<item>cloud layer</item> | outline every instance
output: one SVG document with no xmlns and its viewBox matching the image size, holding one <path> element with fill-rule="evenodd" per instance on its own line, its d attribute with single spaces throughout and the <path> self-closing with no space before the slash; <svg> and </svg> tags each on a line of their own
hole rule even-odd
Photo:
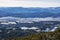
<svg viewBox="0 0 60 40">
<path fill-rule="evenodd" d="M 39 0 L 41 1 L 37 0 L 39 1 L 35 0 L 37 1 L 32 0 L 34 1 L 30 0 L 32 1 L 26 0 L 27 1 L 21 0 L 0 0 L 0 7 L 60 7 L 60 3 L 58 2 L 48 2 L 47 0 L 47 2 L 43 0 L 44 1 Z"/>
</svg>

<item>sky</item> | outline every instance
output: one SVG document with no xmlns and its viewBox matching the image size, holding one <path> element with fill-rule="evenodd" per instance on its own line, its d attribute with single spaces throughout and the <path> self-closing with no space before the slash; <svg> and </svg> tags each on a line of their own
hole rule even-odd
<svg viewBox="0 0 60 40">
<path fill-rule="evenodd" d="M 60 0 L 0 0 L 0 7 L 60 7 Z"/>
</svg>

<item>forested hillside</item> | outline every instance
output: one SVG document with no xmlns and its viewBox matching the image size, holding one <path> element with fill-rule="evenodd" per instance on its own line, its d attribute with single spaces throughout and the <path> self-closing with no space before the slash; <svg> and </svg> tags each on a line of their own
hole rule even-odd
<svg viewBox="0 0 60 40">
<path fill-rule="evenodd" d="M 7 40 L 60 40 L 60 29 L 56 29 L 56 31 L 52 32 L 44 32 L 33 34 L 27 35 L 29 36 L 20 37 L 8 38 L 4 38 Z"/>
</svg>

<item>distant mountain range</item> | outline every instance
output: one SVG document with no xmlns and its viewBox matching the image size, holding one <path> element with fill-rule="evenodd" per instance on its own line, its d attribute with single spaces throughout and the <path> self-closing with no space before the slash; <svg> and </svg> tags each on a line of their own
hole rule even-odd
<svg viewBox="0 0 60 40">
<path fill-rule="evenodd" d="M 29 8 L 15 7 L 0 7 L 0 39 L 1 39 L 5 40 L 2 38 L 7 38 L 8 37 L 12 38 L 22 36 L 26 36 L 32 34 L 44 32 L 52 32 L 59 28 L 60 28 L 60 7 L 56 7 L 44 8 L 36 8 L 38 7 L 34 8 Z M 6 37 L 6 35 L 7 35 L 7 36 Z"/>
<path fill-rule="evenodd" d="M 35 7 L 37 8 L 31 8 L 33 7 L 29 8 L 17 7 L 0 7 L 0 17 L 8 17 L 6 16 L 19 17 L 25 18 L 28 17 L 26 18 L 30 17 L 34 18 L 35 17 L 43 17 L 41 18 L 48 17 L 60 17 L 60 7 L 56 7 L 44 8 L 39 8 Z"/>
</svg>

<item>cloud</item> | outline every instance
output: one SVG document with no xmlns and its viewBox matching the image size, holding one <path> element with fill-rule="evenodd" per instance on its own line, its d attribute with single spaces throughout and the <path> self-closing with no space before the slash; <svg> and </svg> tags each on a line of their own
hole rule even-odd
<svg viewBox="0 0 60 40">
<path fill-rule="evenodd" d="M 54 27 L 51 31 L 50 29 L 51 32 L 55 31 L 58 27 Z"/>
<path fill-rule="evenodd" d="M 50 2 L 38 1 L 29 1 L 19 0 L 21 1 L 15 0 L 0 0 L 0 7 L 60 7 L 60 3 L 54 2 Z"/>
<path fill-rule="evenodd" d="M 31 1 L 42 2 L 51 2 L 60 3 L 60 0 L 12 0 L 15 1 L 30 1 L 33 2 Z"/>
<path fill-rule="evenodd" d="M 0 22 L 5 22 L 8 21 L 9 22 L 11 20 L 11 21 L 13 20 L 19 23 L 34 23 L 34 22 L 40 22 L 40 21 L 60 21 L 60 17 L 54 18 L 53 17 L 46 17 L 46 18 L 16 18 L 16 17 L 2 17 L 0 18 Z M 9 19 L 11 19 L 9 20 Z M 13 22 L 14 23 L 14 22 Z"/>
<path fill-rule="evenodd" d="M 27 27 L 21 27 L 21 29 L 25 30 L 29 29 L 30 31 L 31 29 L 34 30 L 39 29 L 36 27 L 29 27 L 31 28 Z"/>
</svg>

